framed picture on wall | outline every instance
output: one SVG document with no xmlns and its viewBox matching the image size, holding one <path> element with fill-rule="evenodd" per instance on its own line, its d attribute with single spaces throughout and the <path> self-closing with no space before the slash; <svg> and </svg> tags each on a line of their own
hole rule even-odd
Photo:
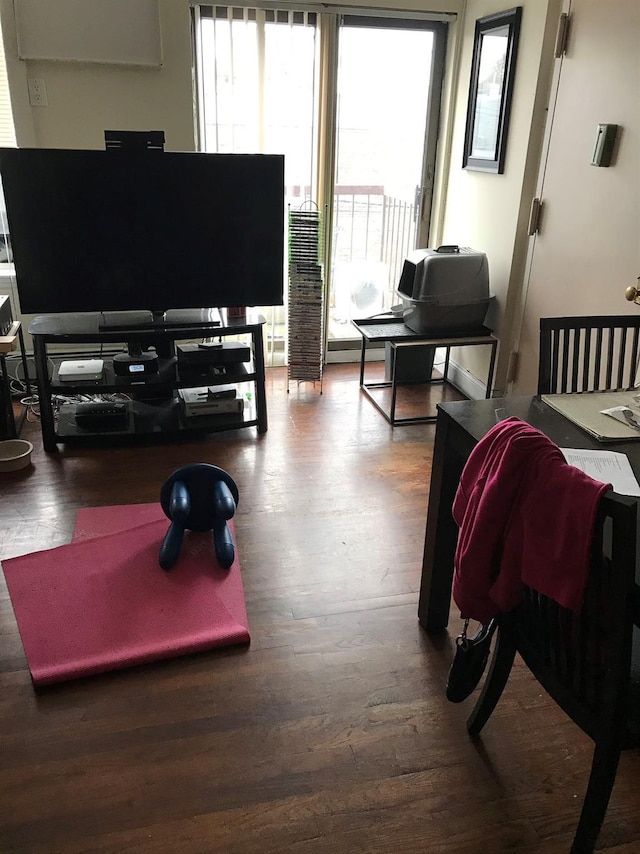
<svg viewBox="0 0 640 854">
<path fill-rule="evenodd" d="M 507 11 L 493 14 L 476 20 L 463 158 L 463 168 L 503 174 L 505 160 L 507 135 L 514 82 L 522 7 L 516 7 Z"/>
</svg>

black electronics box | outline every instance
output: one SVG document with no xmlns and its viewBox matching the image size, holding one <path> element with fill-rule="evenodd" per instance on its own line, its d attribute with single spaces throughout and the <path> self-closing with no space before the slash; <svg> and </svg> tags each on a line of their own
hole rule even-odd
<svg viewBox="0 0 640 854">
<path fill-rule="evenodd" d="M 247 362 L 251 360 L 251 347 L 240 342 L 233 341 L 228 342 L 197 344 L 177 344 L 177 355 L 179 363 L 190 366 L 227 366 Z"/>
<path fill-rule="evenodd" d="M 75 418 L 77 426 L 85 429 L 100 430 L 120 429 L 128 424 L 129 416 L 129 406 L 127 402 L 119 401 L 97 401 L 93 402 L 79 403 L 75 409 Z"/>
<path fill-rule="evenodd" d="M 114 355 L 113 362 L 114 373 L 118 376 L 125 376 L 132 379 L 136 379 L 146 375 L 157 374 L 159 370 L 159 360 L 156 352 L 152 351 L 132 355 L 125 353 Z"/>
<path fill-rule="evenodd" d="M 10 299 L 8 295 L 0 296 L 0 335 L 5 336 L 9 335 L 13 322 Z"/>
</svg>

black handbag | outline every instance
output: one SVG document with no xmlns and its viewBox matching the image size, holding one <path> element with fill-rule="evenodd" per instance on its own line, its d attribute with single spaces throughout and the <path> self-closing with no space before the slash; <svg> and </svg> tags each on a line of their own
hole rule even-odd
<svg viewBox="0 0 640 854">
<path fill-rule="evenodd" d="M 476 633 L 471 637 L 466 636 L 470 620 L 466 619 L 462 633 L 456 640 L 456 651 L 448 675 L 446 687 L 446 696 L 449 701 L 455 703 L 462 702 L 471 694 L 478 684 L 484 672 L 490 651 L 493 634 L 497 626 L 497 619 L 492 619 L 487 625 L 481 625 Z"/>
</svg>

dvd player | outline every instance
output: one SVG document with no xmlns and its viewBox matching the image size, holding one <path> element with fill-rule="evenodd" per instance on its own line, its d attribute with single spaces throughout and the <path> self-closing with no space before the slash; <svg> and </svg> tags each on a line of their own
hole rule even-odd
<svg viewBox="0 0 640 854">
<path fill-rule="evenodd" d="M 180 389 L 179 394 L 185 417 L 194 417 L 204 415 L 230 415 L 242 413 L 244 408 L 244 399 L 236 397 L 235 393 L 231 396 L 213 397 L 207 387 L 192 388 Z"/>
</svg>

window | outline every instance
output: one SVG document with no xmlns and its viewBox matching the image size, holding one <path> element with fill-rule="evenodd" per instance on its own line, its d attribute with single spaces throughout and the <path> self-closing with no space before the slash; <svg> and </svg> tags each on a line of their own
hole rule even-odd
<svg viewBox="0 0 640 854">
<path fill-rule="evenodd" d="M 195 8 L 195 30 L 197 98 L 201 149 L 212 152 L 284 153 L 286 200 L 292 210 L 316 205 L 324 215 L 325 300 L 327 349 L 341 350 L 357 343 L 358 336 L 350 320 L 387 311 L 396 300 L 395 289 L 405 255 L 418 245 L 427 245 L 444 56 L 446 24 L 422 13 L 371 12 L 366 15 L 342 15 L 319 6 L 317 11 L 269 9 L 202 5 Z M 285 340 L 284 312 L 276 310 L 268 333 L 271 357 L 278 340 Z"/>
</svg>

